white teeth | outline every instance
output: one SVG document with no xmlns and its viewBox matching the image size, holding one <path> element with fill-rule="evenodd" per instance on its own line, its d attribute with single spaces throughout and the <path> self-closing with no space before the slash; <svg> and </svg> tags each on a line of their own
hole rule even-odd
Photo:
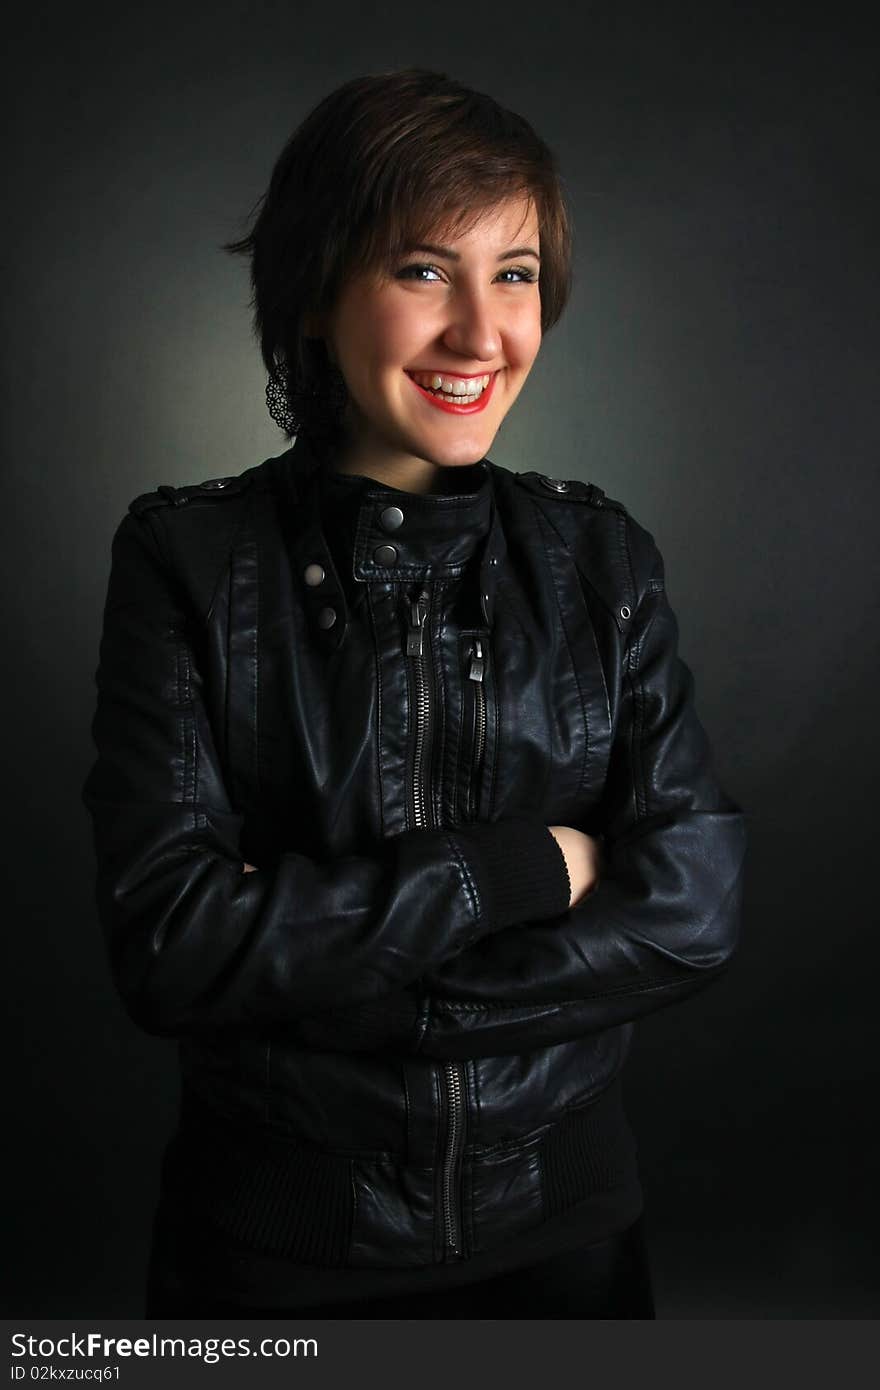
<svg viewBox="0 0 880 1390">
<path fill-rule="evenodd" d="M 465 379 L 433 373 L 409 373 L 418 384 L 439 394 L 446 399 L 452 399 L 464 404 L 477 400 L 491 380 L 491 373 L 481 377 Z"/>
</svg>

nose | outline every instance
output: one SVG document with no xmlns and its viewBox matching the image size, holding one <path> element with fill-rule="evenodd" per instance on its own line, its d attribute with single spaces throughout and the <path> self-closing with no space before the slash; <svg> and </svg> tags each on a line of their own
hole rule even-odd
<svg viewBox="0 0 880 1390">
<path fill-rule="evenodd" d="M 501 352 L 502 338 L 499 326 L 488 300 L 479 288 L 463 286 L 449 300 L 448 322 L 442 335 L 444 345 L 457 354 L 478 361 L 496 361 Z"/>
</svg>

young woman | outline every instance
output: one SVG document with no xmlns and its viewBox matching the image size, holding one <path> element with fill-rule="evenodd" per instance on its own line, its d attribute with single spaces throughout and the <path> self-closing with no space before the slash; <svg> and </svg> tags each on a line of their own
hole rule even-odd
<svg viewBox="0 0 880 1390">
<path fill-rule="evenodd" d="M 181 1117 L 165 1153 L 149 1277 L 147 1316 L 312 1314 L 333 1317 L 653 1317 L 635 1146 L 621 1103 L 621 1073 L 636 1018 L 703 988 L 727 966 L 738 934 L 744 817 L 715 779 L 653 536 L 596 485 L 578 479 L 584 460 L 543 457 L 521 474 L 490 462 L 487 455 L 569 293 L 570 226 L 553 155 L 523 119 L 438 73 L 413 69 L 351 81 L 321 101 L 284 147 L 249 235 L 230 249 L 249 255 L 270 410 L 294 447 L 237 475 L 136 497 L 115 534 L 98 674 L 97 758 L 82 792 L 96 831 L 99 909 L 119 990 L 139 1026 L 180 1041 Z"/>
</svg>

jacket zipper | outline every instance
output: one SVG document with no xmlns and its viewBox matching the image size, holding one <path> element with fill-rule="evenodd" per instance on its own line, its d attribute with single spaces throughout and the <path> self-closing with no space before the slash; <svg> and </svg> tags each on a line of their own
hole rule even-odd
<svg viewBox="0 0 880 1390">
<path fill-rule="evenodd" d="M 412 823 L 415 828 L 427 828 L 429 820 L 428 794 L 430 790 L 430 735 L 432 715 L 430 684 L 426 667 L 424 639 L 430 602 L 430 592 L 423 588 L 415 599 L 407 599 L 408 619 L 406 654 L 413 659 L 411 665 L 414 677 L 415 741 L 412 788 Z"/>
<path fill-rule="evenodd" d="M 455 1181 L 457 1162 L 463 1135 L 464 1108 L 463 1103 L 463 1085 L 460 1065 L 455 1062 L 445 1062 L 443 1066 L 446 1086 L 447 1106 L 447 1119 L 446 1150 L 443 1167 L 443 1211 L 446 1242 L 449 1249 L 458 1256 L 462 1253 L 459 1233 L 458 1206 L 455 1200 Z"/>
<path fill-rule="evenodd" d="M 474 798 L 478 785 L 485 744 L 486 718 L 485 688 L 483 682 L 486 658 L 482 641 L 475 637 L 470 648 L 468 676 L 473 696 L 473 735 L 471 767 L 466 789 L 465 819 L 472 820 L 475 816 Z"/>
<path fill-rule="evenodd" d="M 421 589 L 415 598 L 406 598 L 407 620 L 406 654 L 411 660 L 414 683 L 415 738 L 411 805 L 413 826 L 426 829 L 432 821 L 430 793 L 430 765 L 432 716 L 431 683 L 428 668 L 425 638 L 431 596 L 429 590 Z M 442 1069 L 446 1101 L 446 1131 L 441 1180 L 443 1222 L 446 1248 L 456 1256 L 461 1256 L 460 1224 L 455 1189 L 456 1172 L 464 1131 L 463 1076 L 458 1062 L 445 1062 Z"/>
</svg>

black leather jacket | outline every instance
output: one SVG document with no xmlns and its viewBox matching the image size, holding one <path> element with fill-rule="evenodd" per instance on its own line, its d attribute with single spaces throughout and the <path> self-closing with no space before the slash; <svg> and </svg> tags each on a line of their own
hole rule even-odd
<svg viewBox="0 0 880 1390">
<path fill-rule="evenodd" d="M 738 936 L 745 837 L 743 812 L 718 786 L 664 586 L 663 564 L 651 534 L 595 485 L 506 470 L 485 460 L 457 473 L 458 494 L 407 494 L 336 474 L 332 481 L 304 437 L 292 449 L 237 476 L 139 496 L 117 529 L 104 622 L 93 733 L 98 753 L 82 793 L 95 825 L 98 905 L 116 981 L 133 1019 L 150 1033 L 179 1037 L 184 1095 L 206 1115 L 304 1153 L 299 1206 L 321 1208 L 321 1234 L 299 1243 L 292 1225 L 278 1249 L 319 1262 L 375 1268 L 457 1260 L 534 1226 L 569 1200 L 563 1178 L 578 1149 L 552 1144 L 619 1074 L 636 1019 L 706 986 L 728 965 Z M 602 838 L 600 883 L 571 909 L 548 824 L 571 825 Z M 215 1148 L 204 1182 L 222 1162 Z"/>
</svg>

